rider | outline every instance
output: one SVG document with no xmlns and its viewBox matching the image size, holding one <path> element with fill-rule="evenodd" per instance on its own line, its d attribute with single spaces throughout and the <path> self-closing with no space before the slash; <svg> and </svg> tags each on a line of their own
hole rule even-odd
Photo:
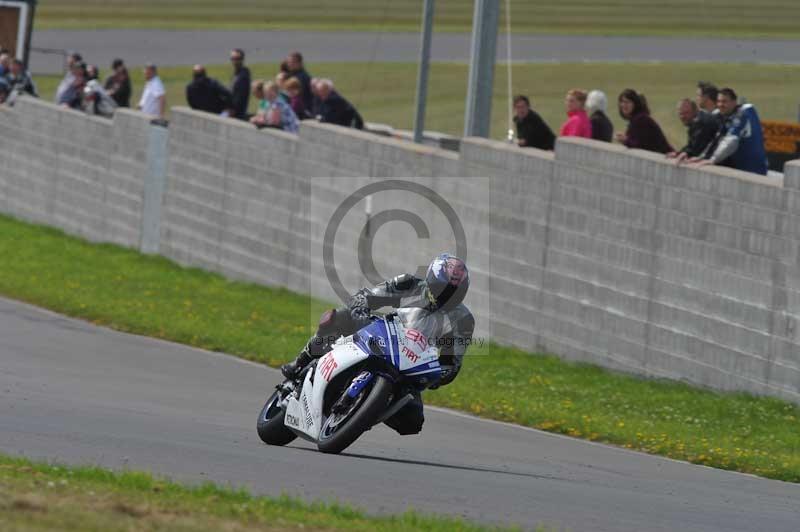
<svg viewBox="0 0 800 532">
<path fill-rule="evenodd" d="M 346 307 L 328 310 L 322 314 L 316 334 L 311 338 L 295 360 L 282 366 L 281 370 L 286 379 L 295 379 L 310 362 L 331 350 L 334 343 L 340 336 L 349 336 L 368 324 L 372 311 L 388 306 L 394 308 L 399 318 L 406 327 L 417 329 L 426 336 L 430 344 L 438 346 L 440 353 L 439 361 L 442 368 L 441 379 L 435 387 L 448 384 L 454 380 L 460 369 L 463 356 L 471 340 L 474 328 L 474 317 L 462 302 L 469 287 L 469 272 L 463 260 L 443 252 L 433 260 L 428 268 L 425 280 L 409 274 L 399 275 L 370 289 L 362 289 L 352 296 Z M 424 422 L 423 407 L 419 393 L 414 393 L 414 399 L 396 414 L 387 420 L 387 424 L 402 435 L 419 433 Z"/>
</svg>

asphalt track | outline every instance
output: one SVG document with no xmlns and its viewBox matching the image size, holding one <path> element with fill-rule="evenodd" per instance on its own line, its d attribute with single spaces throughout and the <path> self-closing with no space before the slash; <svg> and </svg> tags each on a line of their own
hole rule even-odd
<svg viewBox="0 0 800 532">
<path fill-rule="evenodd" d="M 124 58 L 129 65 L 141 65 L 149 61 L 164 65 L 218 64 L 227 62 L 229 50 L 235 47 L 244 48 L 249 62 L 280 62 L 290 50 L 302 50 L 308 64 L 337 61 L 417 62 L 420 46 L 420 36 L 414 33 L 274 31 L 186 31 L 125 29 L 121 30 L 38 30 L 33 33 L 32 46 L 40 48 L 69 49 L 80 51 L 86 60 L 105 69 L 115 57 Z M 608 62 L 657 61 L 743 62 L 800 64 L 800 40 L 775 40 L 702 38 L 570 36 L 550 35 L 513 35 L 512 40 L 513 60 L 524 62 Z M 432 42 L 432 60 L 445 62 L 468 62 L 470 35 L 455 33 L 435 33 Z M 32 53 L 31 64 L 33 73 L 57 71 L 61 68 L 60 56 Z M 497 45 L 498 59 L 505 60 L 505 35 L 500 35 Z"/>
<path fill-rule="evenodd" d="M 283 491 L 310 499 L 339 499 L 376 513 L 399 512 L 410 506 L 422 511 L 452 514 L 486 522 L 557 525 L 575 531 L 796 531 L 800 517 L 800 486 L 707 468 L 428 408 L 425 430 L 420 436 L 400 437 L 384 426 L 371 430 L 341 456 L 322 455 L 306 442 L 298 441 L 283 449 L 262 445 L 253 426 L 266 395 L 278 380 L 276 371 L 230 357 L 101 328 L 0 298 L 0 452 L 77 464 L 98 464 L 109 467 L 142 469 L 192 482 L 208 480 L 250 488 L 253 492 L 276 495 Z"/>
</svg>

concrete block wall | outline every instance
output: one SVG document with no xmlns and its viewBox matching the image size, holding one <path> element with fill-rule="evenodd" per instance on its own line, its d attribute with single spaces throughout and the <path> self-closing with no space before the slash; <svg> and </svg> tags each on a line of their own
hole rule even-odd
<svg viewBox="0 0 800 532">
<path fill-rule="evenodd" d="M 23 99 L 14 109 L 0 109 L 0 211 L 55 226 L 84 237 L 156 251 L 178 262 L 335 301 L 322 261 L 326 229 L 335 209 L 358 188 L 392 177 L 405 178 L 444 197 L 465 227 L 473 282 L 468 302 L 478 320 L 478 333 L 504 343 L 648 376 L 674 378 L 713 388 L 775 395 L 800 403 L 800 161 L 787 164 L 783 181 L 725 169 L 678 167 L 657 155 L 581 139 L 559 139 L 554 154 L 481 139 L 463 139 L 459 154 L 317 123 L 303 123 L 298 137 L 180 108 L 173 109 L 170 129 L 155 133 L 145 116 L 120 110 L 112 121 L 91 118 L 38 101 Z M 420 239 L 403 224 L 385 224 L 372 244 L 376 271 L 389 275 L 426 263 L 454 234 L 432 201 L 406 201 L 408 209 L 428 223 L 429 237 Z M 332 247 L 341 282 L 350 289 L 369 283 L 355 253 L 365 219 L 363 201 L 344 217 Z M 375 197 L 372 215 L 396 206 L 401 193 Z"/>
<path fill-rule="evenodd" d="M 167 185 L 164 195 L 162 214 L 160 252 L 182 264 L 196 266 L 222 273 L 229 277 L 288 288 L 304 293 L 308 292 L 306 255 L 309 248 L 305 215 L 305 201 L 308 196 L 306 180 L 294 174 L 295 154 L 298 142 L 296 136 L 273 130 L 257 131 L 248 124 L 221 118 L 183 108 L 174 108 L 172 112 L 168 150 Z"/>
<path fill-rule="evenodd" d="M 141 231 L 143 176 L 146 163 L 146 143 L 149 121 L 140 114 L 122 110 L 117 113 L 113 121 L 90 116 L 33 98 L 20 98 L 13 108 L 2 108 L 0 119 L 0 210 L 26 220 L 58 227 L 69 233 L 94 241 L 106 241 L 134 247 L 139 245 Z"/>
</svg>

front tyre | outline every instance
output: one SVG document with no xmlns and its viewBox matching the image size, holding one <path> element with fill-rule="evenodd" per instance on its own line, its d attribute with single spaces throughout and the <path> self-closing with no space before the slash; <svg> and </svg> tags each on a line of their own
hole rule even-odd
<svg viewBox="0 0 800 532">
<path fill-rule="evenodd" d="M 276 390 L 270 397 L 262 409 L 257 422 L 257 432 L 262 441 L 270 445 L 282 446 L 288 444 L 298 436 L 284 425 L 284 420 L 285 410 L 281 405 L 282 397 L 281 390 Z"/>
<path fill-rule="evenodd" d="M 393 389 L 393 385 L 386 377 L 376 376 L 371 386 L 364 388 L 353 403 L 353 408 L 346 412 L 340 413 L 332 413 L 326 418 L 320 431 L 318 442 L 318 448 L 322 453 L 338 454 L 350 445 L 366 431 L 372 427 L 381 414 L 385 411 Z"/>
</svg>

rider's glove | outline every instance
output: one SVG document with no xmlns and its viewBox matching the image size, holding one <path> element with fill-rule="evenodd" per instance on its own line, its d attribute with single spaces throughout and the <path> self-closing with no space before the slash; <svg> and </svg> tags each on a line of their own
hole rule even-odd
<svg viewBox="0 0 800 532">
<path fill-rule="evenodd" d="M 362 289 L 351 297 L 348 303 L 348 307 L 350 310 L 351 317 L 355 320 L 362 320 L 368 318 L 370 315 L 370 310 L 367 296 L 370 292 L 366 289 Z"/>
<path fill-rule="evenodd" d="M 429 387 L 429 389 L 436 389 L 440 387 L 448 384 L 454 380 L 455 374 L 454 367 L 450 366 L 441 366 L 441 375 L 440 379 L 436 384 Z"/>
</svg>

